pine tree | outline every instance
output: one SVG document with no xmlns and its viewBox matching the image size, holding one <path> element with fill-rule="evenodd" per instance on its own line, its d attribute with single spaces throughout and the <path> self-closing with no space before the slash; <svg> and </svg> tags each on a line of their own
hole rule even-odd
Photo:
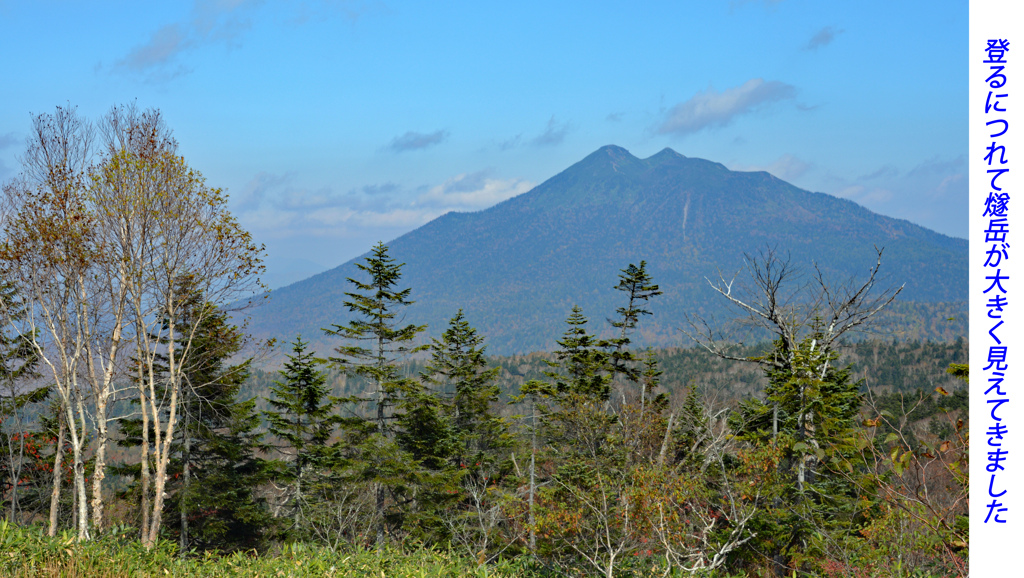
<svg viewBox="0 0 1024 578">
<path fill-rule="evenodd" d="M 361 376 L 372 382 L 372 397 L 352 397 L 345 401 L 372 404 L 375 417 L 369 420 L 348 421 L 344 422 L 351 457 L 361 470 L 360 478 L 371 481 L 374 488 L 376 517 L 376 543 L 382 545 L 391 527 L 401 526 L 402 512 L 396 509 L 388 509 L 387 498 L 404 499 L 405 483 L 416 467 L 413 459 L 400 449 L 393 438 L 392 423 L 395 418 L 394 409 L 404 398 L 417 393 L 418 387 L 415 380 L 401 376 L 397 364 L 400 358 L 427 347 L 411 345 L 416 336 L 426 329 L 425 325 L 399 325 L 399 309 L 413 303 L 409 298 L 412 289 L 397 289 L 403 264 L 396 264 L 383 243 L 378 243 L 364 263 L 357 263 L 358 269 L 369 276 L 369 282 L 347 279 L 356 289 L 346 293 L 345 307 L 356 317 L 344 325 L 336 324 L 325 333 L 356 343 L 335 348 L 338 355 L 328 360 L 351 375 Z"/>
</svg>

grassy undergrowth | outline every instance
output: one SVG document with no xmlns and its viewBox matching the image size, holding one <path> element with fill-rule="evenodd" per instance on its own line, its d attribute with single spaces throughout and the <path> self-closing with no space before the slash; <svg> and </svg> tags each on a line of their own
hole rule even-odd
<svg viewBox="0 0 1024 578">
<path fill-rule="evenodd" d="M 40 527 L 19 527 L 0 520 L 0 576 L 82 578 L 162 577 L 173 576 L 204 578 L 262 577 L 271 578 L 312 577 L 387 577 L 406 578 L 486 576 L 496 578 L 546 576 L 542 569 L 524 560 L 501 562 L 487 566 L 478 566 L 474 561 L 450 552 L 422 548 L 412 549 L 389 548 L 348 552 L 334 552 L 320 547 L 298 544 L 288 546 L 277 556 L 259 556 L 243 553 L 221 556 L 209 554 L 195 557 L 179 557 L 175 543 L 162 541 L 150 551 L 145 551 L 132 530 L 117 529 L 93 540 L 79 543 L 68 533 L 50 539 Z"/>
</svg>

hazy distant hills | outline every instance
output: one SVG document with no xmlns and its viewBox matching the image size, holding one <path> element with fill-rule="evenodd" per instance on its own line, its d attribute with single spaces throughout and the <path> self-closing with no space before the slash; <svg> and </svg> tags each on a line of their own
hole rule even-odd
<svg viewBox="0 0 1024 578">
<path fill-rule="evenodd" d="M 792 262 L 808 273 L 815 261 L 828 276 L 840 281 L 863 277 L 875 260 L 874 246 L 885 247 L 883 270 L 888 284 L 905 284 L 900 311 L 917 317 L 909 321 L 914 337 L 966 335 L 968 241 L 939 234 L 909 222 L 878 215 L 850 201 L 800 189 L 765 172 L 734 172 L 713 161 L 685 157 L 668 148 L 644 160 L 617 146 L 606 146 L 526 193 L 477 213 L 449 213 L 389 243 L 392 256 L 405 263 L 402 287 L 410 287 L 416 304 L 405 309 L 406 322 L 429 323 L 431 335 L 438 335 L 461 306 L 470 322 L 486 336 L 490 354 L 506 354 L 554 348 L 570 309 L 577 303 L 591 320 L 592 330 L 608 327 L 606 320 L 622 304 L 621 293 L 613 290 L 619 270 L 643 259 L 665 294 L 652 301 L 653 318 L 644 319 L 638 341 L 655 345 L 683 345 L 686 339 L 679 331 L 685 313 L 729 315 L 703 278 L 739 272 L 744 253 L 754 253 L 769 245 L 791 256 Z M 290 341 L 297 333 L 325 348 L 320 328 L 345 321 L 344 292 L 351 289 L 345 278 L 359 275 L 354 261 L 275 291 L 263 306 L 249 310 L 251 334 Z M 952 310 L 960 316 L 954 323 L 945 323 Z"/>
</svg>

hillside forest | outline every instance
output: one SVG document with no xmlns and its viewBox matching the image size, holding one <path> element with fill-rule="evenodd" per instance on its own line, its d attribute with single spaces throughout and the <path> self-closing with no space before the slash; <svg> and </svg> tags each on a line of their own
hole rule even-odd
<svg viewBox="0 0 1024 578">
<path fill-rule="evenodd" d="M 606 311 L 565 310 L 555 351 L 488 357 L 486 338 L 460 308 L 435 338 L 407 312 L 417 290 L 403 282 L 403 258 L 379 242 L 343 286 L 345 311 L 320 311 L 332 351 L 320 355 L 303 336 L 277 336 L 288 353 L 279 371 L 255 365 L 260 350 L 228 307 L 257 291 L 261 249 L 227 210 L 227 198 L 184 161 L 159 112 L 121 105 L 93 125 L 68 108 L 34 117 L 20 177 L 4 185 L 0 263 L 0 496 L 0 566 L 7 575 L 372 576 L 968 576 L 967 343 L 866 339 L 864 332 L 879 331 L 903 287 L 880 283 L 886 252 L 877 248 L 870 271 L 845 283 L 798 271 L 776 247 L 745 256 L 746 278 L 710 282 L 744 336 L 761 335 L 759 343 L 738 343 L 717 320 L 689 313 L 677 347 L 657 350 L 632 346 L 663 292 L 644 260 L 607 272 L 617 307 Z"/>
</svg>

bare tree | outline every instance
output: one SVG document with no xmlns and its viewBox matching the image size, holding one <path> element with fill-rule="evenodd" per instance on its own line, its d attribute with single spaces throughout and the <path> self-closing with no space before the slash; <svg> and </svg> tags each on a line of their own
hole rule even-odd
<svg viewBox="0 0 1024 578">
<path fill-rule="evenodd" d="M 180 290 L 186 285 L 216 305 L 233 302 L 258 285 L 261 251 L 227 211 L 224 191 L 207 187 L 202 176 L 175 154 L 176 145 L 157 111 L 139 111 L 133 105 L 113 108 L 101 125 L 105 147 L 99 156 L 93 155 L 93 128 L 71 109 L 58 108 L 56 114 L 35 116 L 22 176 L 4 188 L 10 216 L 6 219 L 0 261 L 5 278 L 12 280 L 28 304 L 23 330 L 56 382 L 73 452 L 78 534 L 81 540 L 90 534 L 83 455 L 89 416 L 95 424 L 95 469 L 92 484 L 92 526 L 102 528 L 104 479 L 110 404 L 117 394 L 115 377 L 135 374 L 142 411 L 143 542 L 150 547 L 159 533 L 170 448 L 193 335 L 206 318 L 182 314 L 190 296 Z M 59 503 L 59 480 L 55 476 L 53 505 Z M 129 362 L 124 347 L 127 342 L 135 346 Z M 158 358 L 168 369 L 158 372 Z M 151 457 L 156 471 L 148 471 Z"/>
<path fill-rule="evenodd" d="M 743 323 L 775 337 L 775 348 L 765 355 L 750 357 L 736 356 L 703 318 L 691 316 L 686 334 L 704 349 L 724 359 L 757 363 L 763 367 L 770 380 L 766 410 L 771 412 L 771 443 L 775 445 L 785 418 L 788 435 L 787 456 L 777 467 L 795 478 L 795 504 L 809 505 L 802 497 L 807 486 L 819 476 L 825 453 L 834 450 L 834 437 L 840 424 L 850 424 L 858 408 L 851 406 L 857 397 L 855 384 L 850 384 L 845 373 L 834 366 L 840 337 L 861 328 L 895 299 L 904 287 L 878 288 L 878 277 L 883 250 L 876 248 L 876 260 L 864 282 L 850 280 L 844 283 L 832 283 L 816 264 L 810 280 L 804 280 L 788 259 L 781 259 L 770 247 L 757 257 L 745 256 L 751 285 L 734 289 L 735 279 L 728 281 L 720 275 L 718 281 L 708 283 L 737 310 Z M 784 572 L 781 551 L 773 553 L 776 573 Z M 819 427 L 827 420 L 832 424 L 827 433 Z M 776 497 L 774 505 L 781 506 L 781 497 Z"/>
<path fill-rule="evenodd" d="M 883 251 L 876 247 L 877 258 L 865 281 L 859 283 L 852 279 L 844 283 L 831 283 L 815 263 L 812 278 L 808 281 L 803 279 L 788 257 L 782 259 L 773 248 L 767 248 L 756 256 L 744 255 L 751 285 L 734 289 L 736 279 L 727 280 L 720 274 L 716 282 L 708 281 L 709 285 L 735 308 L 746 325 L 761 329 L 781 340 L 786 351 L 795 352 L 803 338 L 815 324 L 815 319 L 820 319 L 821 335 L 817 347 L 830 352 L 844 334 L 860 328 L 892 302 L 903 289 L 903 285 L 879 290 L 877 286 Z M 689 328 L 683 330 L 694 342 L 719 357 L 782 368 L 789 367 L 793 359 L 740 357 L 731 354 L 728 346 L 704 318 L 697 316 L 687 316 Z"/>
<path fill-rule="evenodd" d="M 85 404 L 87 393 L 79 382 L 87 352 L 88 330 L 88 283 L 91 264 L 99 257 L 95 242 L 95 223 L 87 206 L 87 171 L 92 152 L 93 128 L 72 109 L 59 107 L 53 115 L 42 114 L 34 117 L 26 154 L 22 160 L 24 171 L 20 178 L 4 187 L 5 200 L 9 214 L 4 225 L 4 238 L 0 256 L 4 277 L 16 287 L 25 300 L 25 323 L 13 327 L 31 342 L 43 365 L 55 382 L 72 447 L 79 539 L 88 538 L 88 529 L 83 452 L 87 437 Z M 59 468 L 55 468 L 54 494 L 59 495 Z M 55 531 L 54 516 L 51 511 L 51 536 Z"/>
<path fill-rule="evenodd" d="M 903 286 L 877 290 L 877 279 L 882 260 L 883 249 L 876 248 L 876 261 L 865 281 L 858 283 L 851 279 L 844 283 L 831 283 L 816 264 L 811 281 L 803 282 L 788 258 L 782 259 L 769 247 L 757 257 L 745 255 L 746 266 L 752 285 L 734 292 L 735 279 L 727 281 L 720 274 L 718 282 L 707 282 L 739 312 L 744 323 L 775 336 L 780 345 L 772 354 L 755 357 L 735 356 L 705 319 L 695 316 L 687 316 L 689 328 L 683 330 L 694 342 L 713 354 L 725 359 L 757 363 L 769 370 L 781 371 L 793 375 L 812 367 L 815 374 L 805 377 L 824 379 L 831 357 L 842 335 L 860 328 L 892 302 L 902 290 Z M 810 362 L 798 360 L 801 343 L 810 339 Z M 773 435 L 778 433 L 778 409 L 773 417 Z M 802 389 L 799 394 L 802 400 L 805 394 Z"/>
</svg>

